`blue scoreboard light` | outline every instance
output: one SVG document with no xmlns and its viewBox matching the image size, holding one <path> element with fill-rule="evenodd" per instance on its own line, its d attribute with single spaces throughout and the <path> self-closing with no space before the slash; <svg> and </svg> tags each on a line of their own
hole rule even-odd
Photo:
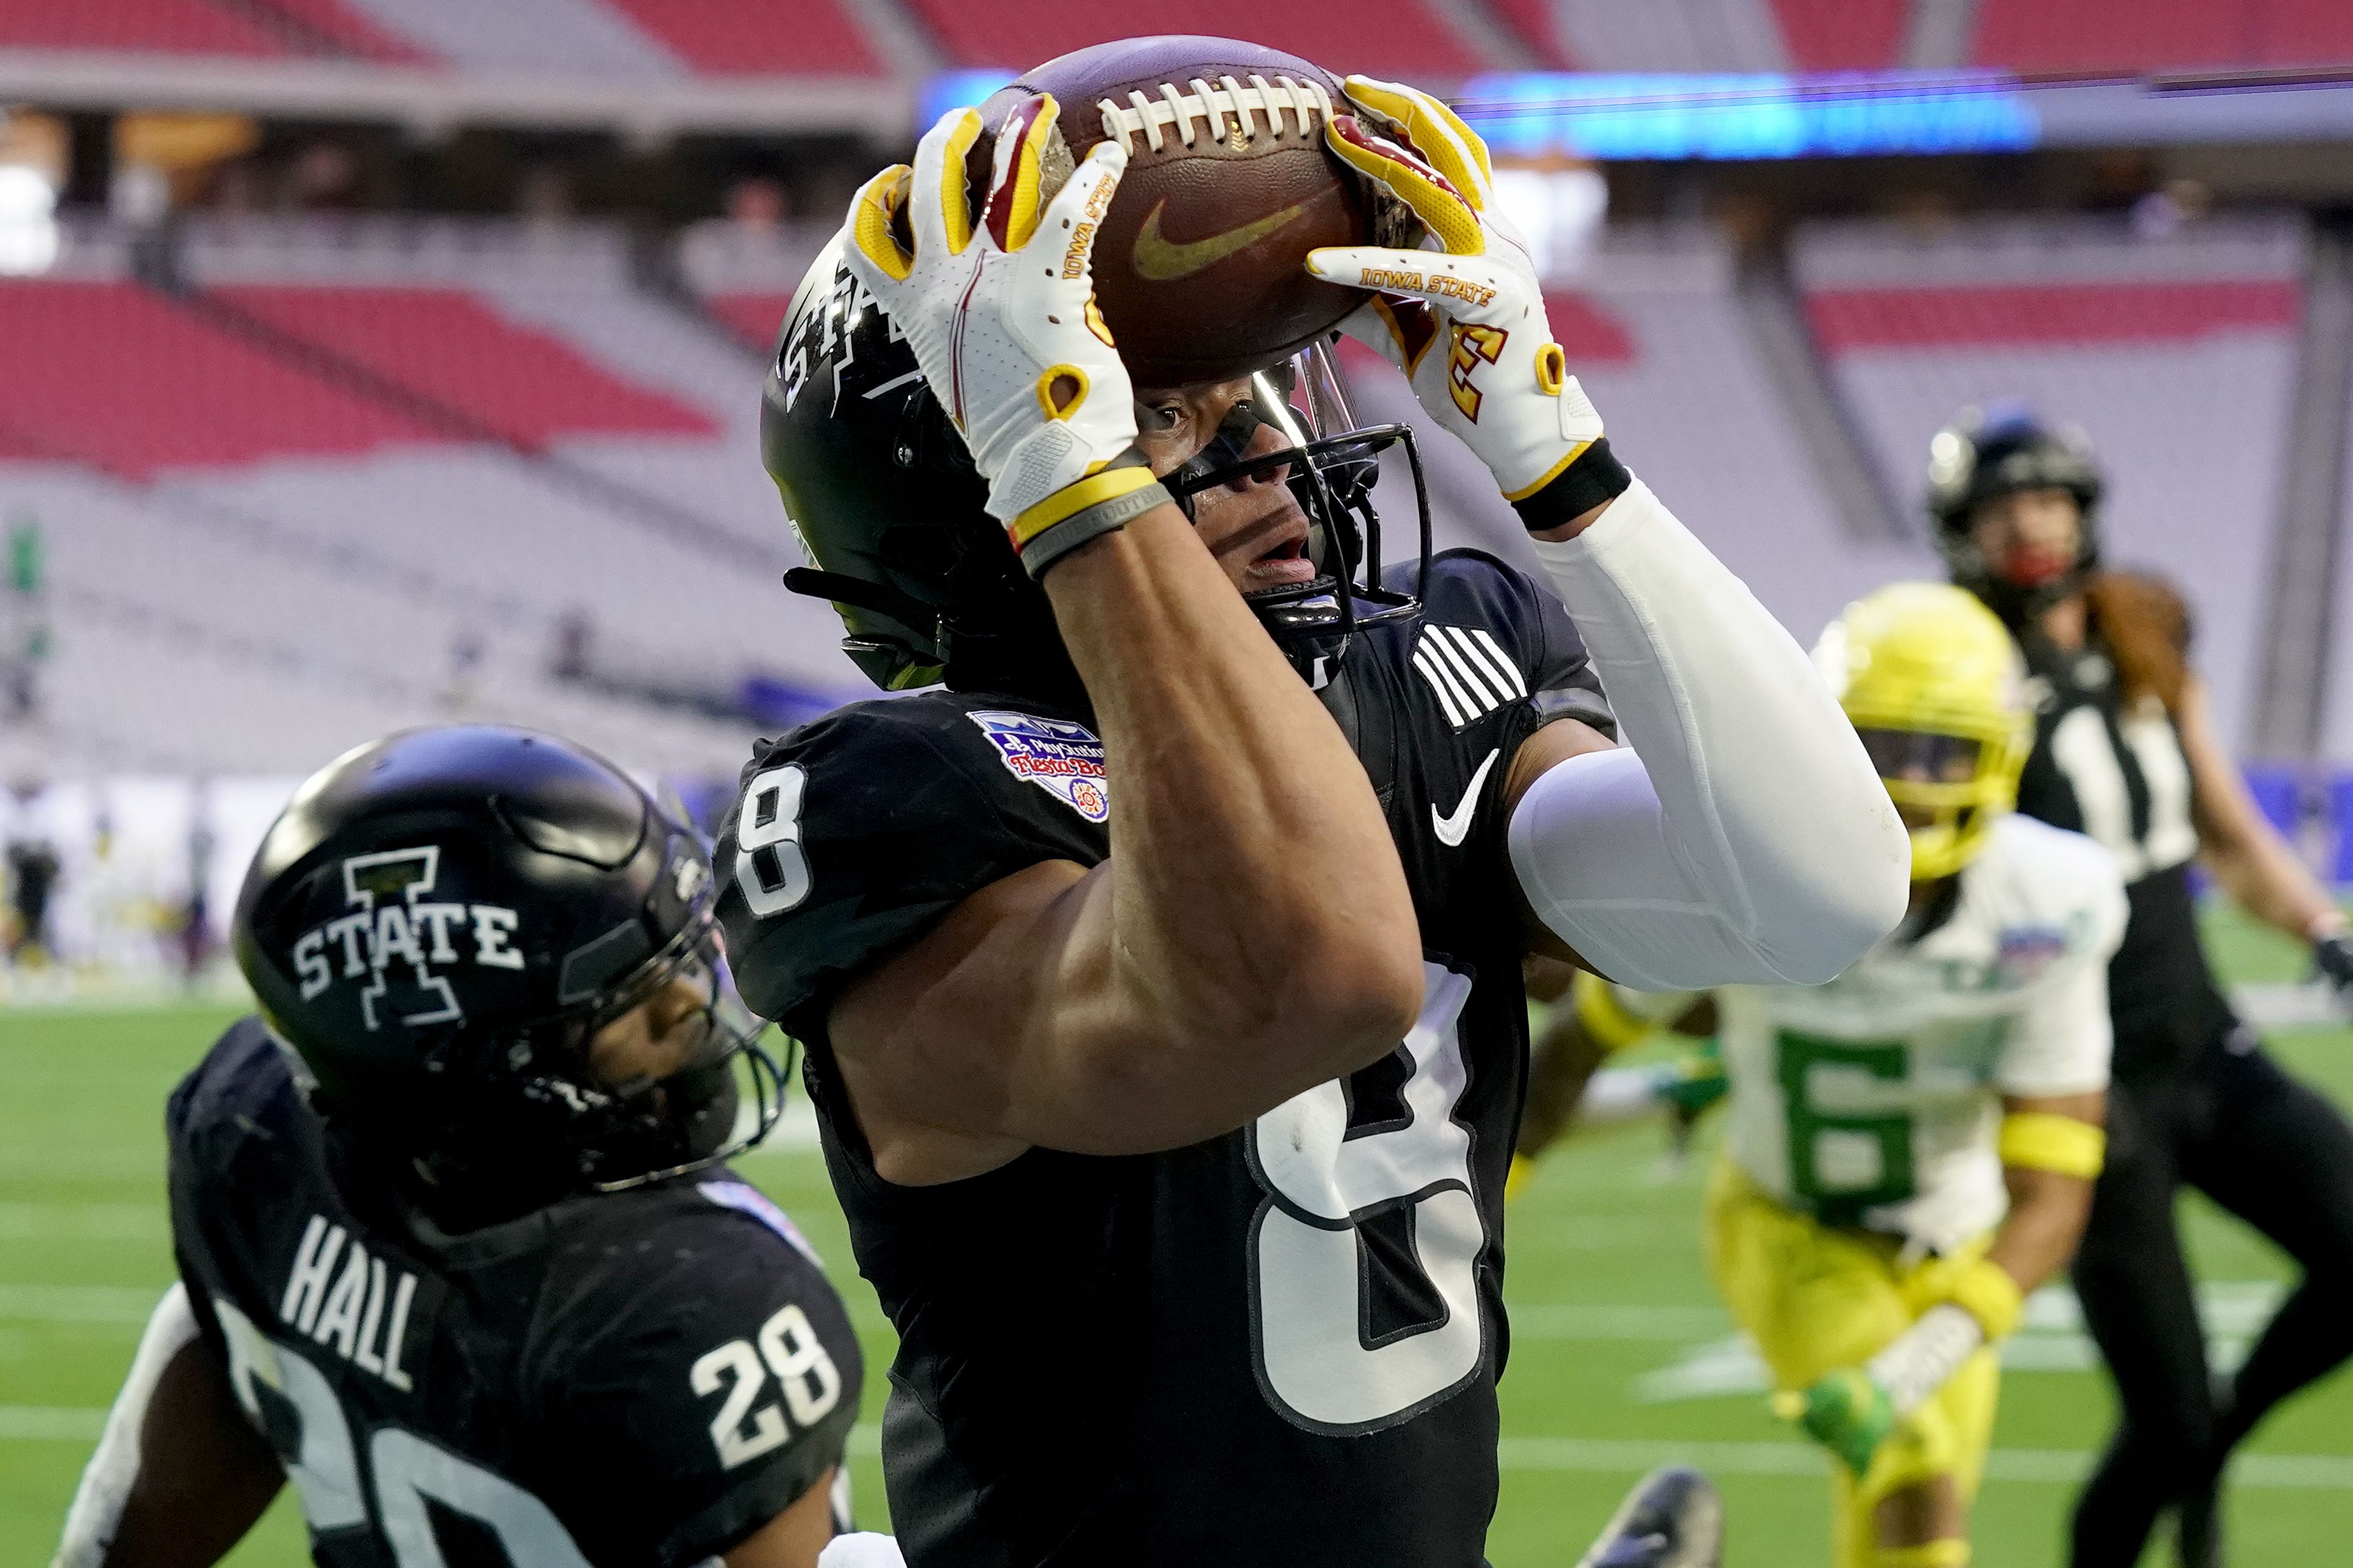
<svg viewBox="0 0 2353 1568">
<path fill-rule="evenodd" d="M 1749 160 L 1852 155 L 2016 152 L 2039 145 L 2041 119 L 2016 80 L 1992 73 L 1891 73 L 1818 75 L 1493 73 L 1467 80 L 1454 105 L 1498 153 L 1506 156 L 1570 155 L 1597 160 Z M 918 132 L 953 107 L 976 106 L 1016 77 L 1009 69 L 942 71 L 926 80 L 918 99 Z"/>
<path fill-rule="evenodd" d="M 1509 156 L 1573 155 L 1599 160 L 1746 160 L 1854 155 L 2014 152 L 2034 147 L 2041 138 L 2038 116 L 2015 81 L 2000 76 L 1940 74 L 1739 75 L 1513 73 L 1479 76 L 1466 83 L 1456 105 L 1497 153 Z"/>
</svg>

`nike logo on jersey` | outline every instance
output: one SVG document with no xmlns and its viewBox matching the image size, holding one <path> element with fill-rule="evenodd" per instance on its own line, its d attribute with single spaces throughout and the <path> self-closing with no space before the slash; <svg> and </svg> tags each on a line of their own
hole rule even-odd
<svg viewBox="0 0 2353 1568">
<path fill-rule="evenodd" d="M 1425 626 L 1411 660 L 1434 692 L 1451 726 L 1460 731 L 1511 700 L 1527 696 L 1526 685 L 1515 665 L 1486 629 L 1432 625 Z"/>
<path fill-rule="evenodd" d="M 1491 750 L 1474 773 L 1451 816 L 1440 816 L 1434 802 L 1430 807 L 1434 832 L 1440 842 L 1450 847 L 1461 847 L 1467 837 L 1485 778 L 1500 753 L 1500 748 Z"/>
<path fill-rule="evenodd" d="M 1303 215 L 1309 203 L 1305 200 L 1249 223 L 1200 240 L 1187 242 L 1169 241 L 1163 236 L 1160 226 L 1165 199 L 1151 208 L 1133 245 L 1134 271 L 1149 282 L 1170 282 L 1188 278 L 1286 227 Z"/>
</svg>

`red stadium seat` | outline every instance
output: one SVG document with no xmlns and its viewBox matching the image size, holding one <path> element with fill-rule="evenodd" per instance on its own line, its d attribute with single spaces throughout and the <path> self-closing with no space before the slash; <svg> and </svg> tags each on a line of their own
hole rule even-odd
<svg viewBox="0 0 2353 1568">
<path fill-rule="evenodd" d="M 1983 0 L 1973 56 L 1978 63 L 2030 71 L 2097 72 L 2353 64 L 2353 7 L 2338 0 Z"/>
<path fill-rule="evenodd" d="M 237 466 L 277 455 L 357 455 L 392 445 L 434 443 L 446 437 L 417 421 L 313 377 L 131 283 L 47 281 L 0 283 L 0 341 L 8 343 L 9 373 L 0 378 L 0 426 L 14 447 L 38 455 L 73 458 L 121 477 L 142 480 L 163 468 Z"/>
<path fill-rule="evenodd" d="M 2315 65 L 2353 65 L 2353 6 L 2341 0 L 2257 0 L 2254 44 L 2255 59 L 2261 64 L 2277 66 Z"/>
<path fill-rule="evenodd" d="M 774 347 L 792 297 L 789 292 L 771 291 L 722 293 L 706 298 L 703 302 L 710 310 L 747 342 L 764 352 Z"/>
<path fill-rule="evenodd" d="M 1563 346 L 1572 373 L 1587 367 L 1624 367 L 1632 365 L 1639 358 L 1635 340 L 1624 321 L 1587 295 L 1550 289 L 1545 295 L 1546 312 L 1556 340 Z"/>
<path fill-rule="evenodd" d="M 270 0 L 270 8 L 339 51 L 353 58 L 389 64 L 435 63 L 437 58 L 407 39 L 381 27 L 362 10 L 341 0 Z"/>
<path fill-rule="evenodd" d="M 272 57 L 292 52 L 276 36 L 234 10 L 200 0 L 0 0 L 0 47 L 79 49 L 253 57 Z"/>
<path fill-rule="evenodd" d="M 1775 0 L 1773 5 L 1793 66 L 1801 70 L 1824 71 L 1886 68 L 1897 64 L 1908 13 L 1907 0 Z"/>
<path fill-rule="evenodd" d="M 1418 0 L 1292 0 L 1283 5 L 1261 7 L 1232 28 L 1260 43 L 1312 59 L 1335 71 L 1357 70 L 1404 77 L 1467 75 L 1483 65 L 1437 14 Z M 1060 0 L 1005 0 L 980 7 L 963 0 L 906 0 L 909 7 L 952 58 L 965 65 L 1020 69 L 1079 47 L 1128 37 L 1137 29 L 1134 21 L 1108 10 L 1074 7 Z"/>
<path fill-rule="evenodd" d="M 2283 331 L 2294 328 L 2299 314 L 2300 290 L 2292 280 L 2260 279 L 2162 282 L 2109 282 L 1839 289 L 1813 293 L 1806 304 L 1818 340 L 1828 353 L 1957 345 L 2025 344 L 2068 345 L 2182 342 L 2232 331 Z"/>
<path fill-rule="evenodd" d="M 1982 0 L 1973 54 L 1976 62 L 2029 71 L 2095 72 L 2185 68 L 2248 59 L 2247 23 L 2251 8 L 2242 1 L 2217 5 L 2211 0 Z"/>
<path fill-rule="evenodd" d="M 881 75 L 884 68 L 865 35 L 836 0 L 795 0 L 790 5 L 746 5 L 740 0 L 605 0 L 703 74 Z"/>
<path fill-rule="evenodd" d="M 715 437 L 718 428 L 708 416 L 662 394 L 621 380 L 553 336 L 516 324 L 463 290 L 434 288 L 301 287 L 249 285 L 220 289 L 217 296 L 255 319 L 459 414 L 505 440 L 533 450 L 565 436 L 587 433 Z"/>
<path fill-rule="evenodd" d="M 1557 15 L 1550 0 L 1487 0 L 1487 7 L 1527 50 L 1526 57 L 1508 62 L 1514 69 L 1546 69 L 1567 68 L 1571 63 Z"/>
</svg>

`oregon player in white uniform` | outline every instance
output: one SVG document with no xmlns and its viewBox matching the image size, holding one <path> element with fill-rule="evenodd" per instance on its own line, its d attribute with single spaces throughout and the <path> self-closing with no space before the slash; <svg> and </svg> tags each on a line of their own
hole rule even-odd
<svg viewBox="0 0 2353 1568">
<path fill-rule="evenodd" d="M 1825 986 L 1729 987 L 1698 996 L 1630 993 L 1580 974 L 1574 1020 L 1555 1030 L 1539 1059 L 1532 1105 L 1551 1100 L 1540 1080 L 1665 1027 L 1718 1037 L 1730 1086 L 1730 1122 L 1706 1200 L 1706 1252 L 1718 1289 L 1770 1366 L 1779 1409 L 1834 1453 L 1834 1560 L 1840 1568 L 1957 1568 L 1969 1561 L 1966 1521 L 1990 1437 L 1999 1369 L 1994 1345 L 2016 1325 L 2022 1299 L 2072 1255 L 2104 1152 L 2101 1126 L 2110 1046 L 2105 973 L 2127 912 L 2118 868 L 2091 839 L 2010 814 L 2031 729 L 2016 655 L 2000 622 L 1967 594 L 1941 585 L 1903 583 L 1860 601 L 1826 632 L 1818 654 L 1913 833 L 1914 893 L 1905 925 L 1873 953 Z"/>
</svg>

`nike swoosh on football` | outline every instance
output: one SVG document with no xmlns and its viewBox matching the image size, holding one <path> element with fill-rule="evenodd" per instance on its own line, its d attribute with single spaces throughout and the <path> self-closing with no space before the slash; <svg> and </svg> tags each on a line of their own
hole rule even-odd
<svg viewBox="0 0 2353 1568">
<path fill-rule="evenodd" d="M 1151 208 L 1134 241 L 1132 253 L 1134 270 L 1148 282 L 1170 282 L 1187 278 L 1280 231 L 1302 216 L 1313 197 L 1244 225 L 1197 241 L 1176 242 L 1165 238 L 1159 224 L 1166 198 Z"/>
<path fill-rule="evenodd" d="M 1466 839 L 1485 776 L 1500 753 L 1500 749 L 1493 749 L 1484 758 L 1473 774 L 1453 814 L 1441 816 L 1434 802 L 1430 807 L 1434 831 L 1440 842 L 1450 847 L 1460 847 Z"/>
</svg>

